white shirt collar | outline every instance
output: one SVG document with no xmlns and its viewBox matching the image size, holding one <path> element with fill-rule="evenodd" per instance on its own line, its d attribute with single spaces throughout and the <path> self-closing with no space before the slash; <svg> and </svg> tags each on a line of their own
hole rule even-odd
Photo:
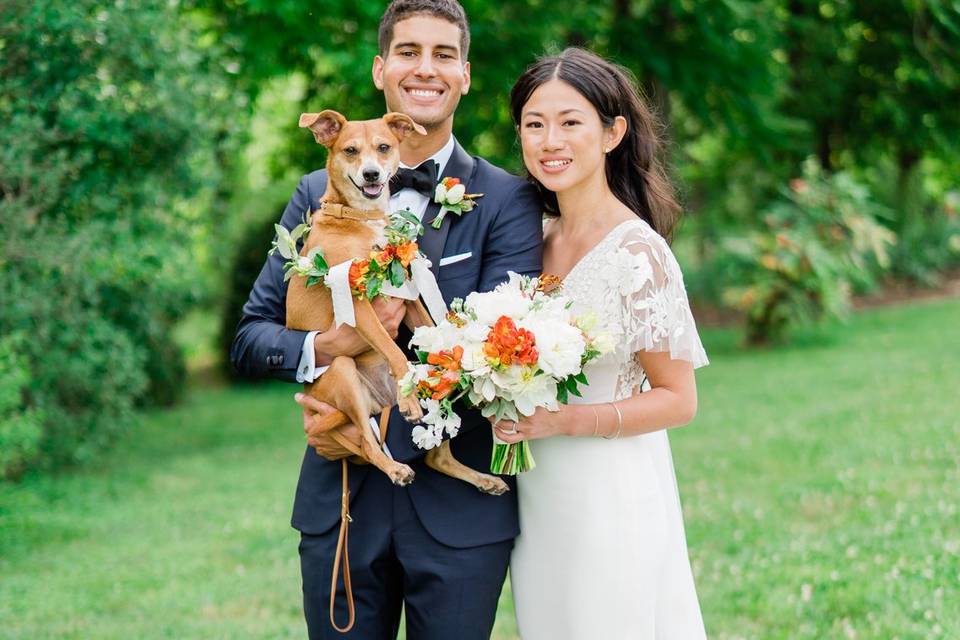
<svg viewBox="0 0 960 640">
<path fill-rule="evenodd" d="M 438 166 L 437 177 L 441 176 L 455 148 L 455 141 L 453 136 L 451 135 L 445 145 L 429 158 L 427 160 L 433 160 Z M 401 162 L 399 166 L 406 168 L 417 168 L 415 167 L 411 167 Z"/>
</svg>

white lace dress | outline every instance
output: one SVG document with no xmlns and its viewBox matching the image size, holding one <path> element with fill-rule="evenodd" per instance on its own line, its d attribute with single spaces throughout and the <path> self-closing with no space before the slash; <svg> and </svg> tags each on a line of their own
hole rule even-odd
<svg viewBox="0 0 960 640">
<path fill-rule="evenodd" d="M 521 532 L 512 555 L 511 578 L 520 633 L 523 640 L 586 640 L 657 639 L 682 640 L 706 638 L 688 558 L 680 504 L 667 433 L 662 431 L 618 439 L 558 437 L 533 441 L 532 448 L 537 468 L 518 477 Z M 701 367 L 708 363 L 690 311 L 680 269 L 666 242 L 641 219 L 621 223 L 576 264 L 564 281 L 564 293 L 572 298 L 575 313 L 593 311 L 607 330 L 617 336 L 617 351 L 590 364 L 586 371 L 590 384 L 582 388 L 583 398 L 571 398 L 572 402 L 601 403 L 622 399 L 649 387 L 635 354 L 639 351 L 663 351 Z"/>
</svg>

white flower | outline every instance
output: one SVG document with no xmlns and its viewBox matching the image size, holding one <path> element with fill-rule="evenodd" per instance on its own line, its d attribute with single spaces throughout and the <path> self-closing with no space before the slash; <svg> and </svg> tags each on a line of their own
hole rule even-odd
<svg viewBox="0 0 960 640">
<path fill-rule="evenodd" d="M 297 261 L 297 265 L 298 269 L 305 272 L 309 271 L 314 267 L 313 260 L 306 256 L 299 256 Z"/>
<path fill-rule="evenodd" d="M 603 331 L 593 336 L 592 346 L 603 355 L 610 353 L 615 349 L 616 345 L 614 337 L 611 333 Z"/>
<path fill-rule="evenodd" d="M 495 371 L 491 373 L 491 379 L 501 390 L 498 395 L 506 400 L 512 401 L 521 415 L 528 416 L 532 415 L 538 407 L 545 407 L 551 410 L 557 410 L 556 392 L 557 393 L 556 381 L 548 375 L 537 375 L 534 369 L 527 367 L 513 366 L 503 371 Z"/>
<path fill-rule="evenodd" d="M 465 186 L 462 184 L 457 184 L 446 191 L 446 202 L 450 204 L 457 204 L 461 202 L 465 194 Z"/>
<path fill-rule="evenodd" d="M 562 379 L 579 372 L 582 354 L 587 346 L 580 329 L 565 322 L 552 319 L 543 318 L 538 314 L 531 314 L 519 325 L 534 334 L 538 356 L 538 364 L 544 373 L 557 379 Z"/>
<path fill-rule="evenodd" d="M 422 423 L 429 425 L 433 425 L 434 431 L 441 436 L 445 430 L 452 437 L 456 436 L 461 425 L 461 419 L 459 415 L 452 411 L 448 413 L 442 408 L 439 401 L 431 399 L 426 399 L 423 403 L 426 409 L 426 414 L 422 417 Z"/>
<path fill-rule="evenodd" d="M 447 190 L 443 182 L 437 184 L 435 192 L 435 202 L 443 202 L 447 194 Z"/>
<path fill-rule="evenodd" d="M 418 425 L 413 428 L 412 433 L 412 438 L 415 444 L 421 449 L 431 449 L 441 444 L 442 438 L 438 432 L 434 429 Z"/>
<path fill-rule="evenodd" d="M 468 295 L 464 304 L 475 312 L 478 322 L 491 328 L 501 316 L 508 316 L 516 322 L 522 319 L 530 311 L 530 300 L 525 298 L 515 289 L 501 285 L 492 291 L 480 293 L 475 292 Z"/>
<path fill-rule="evenodd" d="M 417 327 L 409 344 L 416 346 L 421 350 L 429 352 L 436 352 L 442 350 L 450 350 L 456 345 L 462 342 L 460 335 L 460 329 L 454 325 L 445 321 L 441 321 L 441 323 L 433 327 L 425 326 Z"/>
</svg>

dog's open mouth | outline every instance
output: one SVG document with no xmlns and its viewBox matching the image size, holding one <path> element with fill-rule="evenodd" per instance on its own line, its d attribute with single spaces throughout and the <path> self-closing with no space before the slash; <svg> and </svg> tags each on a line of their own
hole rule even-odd
<svg viewBox="0 0 960 640">
<path fill-rule="evenodd" d="M 358 190 L 368 199 L 378 199 L 382 193 L 386 183 L 366 183 L 361 186 L 356 183 L 351 177 L 351 181 Z"/>
</svg>

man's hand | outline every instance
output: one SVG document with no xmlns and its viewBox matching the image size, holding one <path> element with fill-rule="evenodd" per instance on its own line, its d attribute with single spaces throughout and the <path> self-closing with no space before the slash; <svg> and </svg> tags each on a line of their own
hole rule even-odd
<svg viewBox="0 0 960 640">
<path fill-rule="evenodd" d="M 372 348 L 353 327 L 345 324 L 339 327 L 333 326 L 327 331 L 319 334 L 314 338 L 315 360 L 318 366 L 328 365 L 336 356 L 346 356 L 353 357 Z M 392 338 L 396 338 L 399 326 L 403 319 L 406 311 L 404 299 L 377 296 L 372 302 L 372 306 L 385 330 Z"/>
<path fill-rule="evenodd" d="M 317 422 L 327 415 L 338 410 L 330 405 L 319 401 L 303 393 L 299 393 L 294 396 L 296 401 L 302 408 L 304 425 L 303 426 L 307 439 L 308 444 L 316 450 L 318 454 L 329 460 L 338 460 L 356 455 L 330 436 L 330 430 L 313 436 Z M 351 422 L 335 428 L 338 433 L 356 445 L 357 449 L 361 449 L 362 433 L 357 426 Z"/>
</svg>

